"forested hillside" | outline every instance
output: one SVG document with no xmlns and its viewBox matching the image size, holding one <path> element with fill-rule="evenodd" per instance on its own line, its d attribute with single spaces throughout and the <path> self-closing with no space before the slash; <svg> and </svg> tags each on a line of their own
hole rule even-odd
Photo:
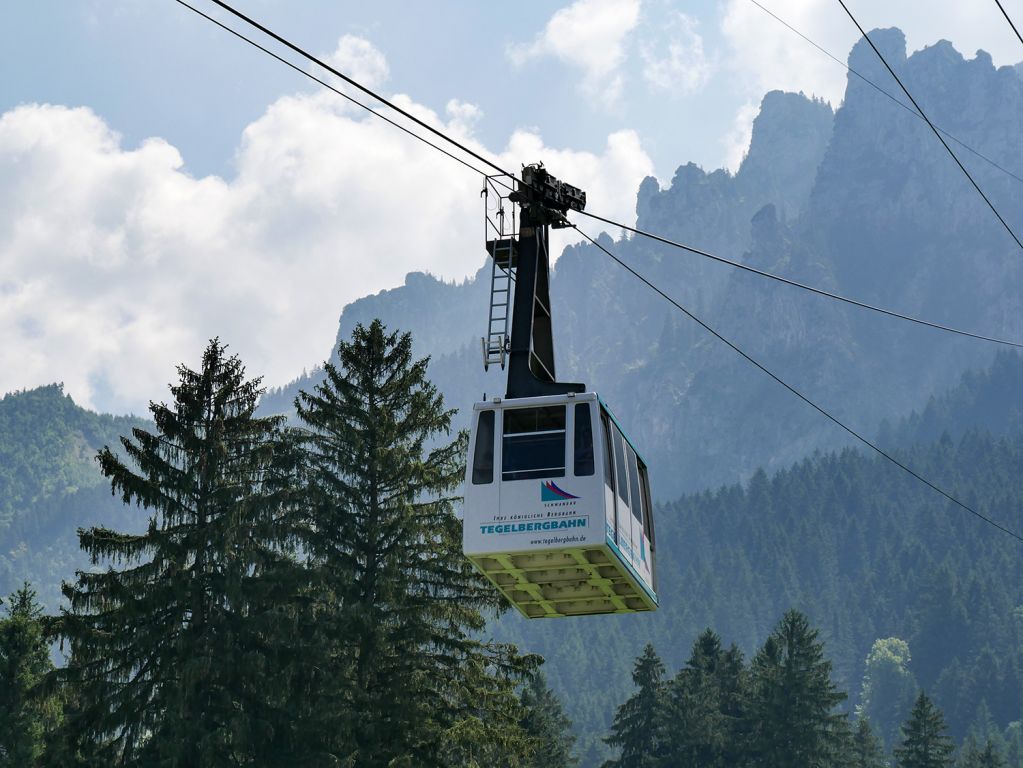
<svg viewBox="0 0 1023 768">
<path fill-rule="evenodd" d="M 868 658 L 883 661 L 905 690 L 927 689 L 959 741 L 973 728 L 1002 733 L 1023 723 L 1023 545 L 949 503 L 879 457 L 849 448 L 847 436 L 614 268 L 596 248 L 576 245 L 561 254 L 551 284 L 560 379 L 584 381 L 604 395 L 650 463 L 657 514 L 658 613 L 532 622 L 508 614 L 491 626 L 500 638 L 546 656 L 545 674 L 574 722 L 588 765 L 610 754 L 603 742 L 617 708 L 631 693 L 633 661 L 651 642 L 671 670 L 681 668 L 701 631 L 710 626 L 750 658 L 786 611 L 797 608 L 819 629 L 849 709 L 869 702 Z M 667 186 L 647 178 L 636 195 L 640 226 L 793 278 L 984 334 L 1023 337 L 1023 262 L 921 122 L 854 79 L 838 109 L 800 94 L 768 93 L 755 123 L 751 149 L 737 174 L 682 165 Z M 980 342 L 868 315 L 633 237 L 614 240 L 605 234 L 600 241 L 823 405 L 890 448 L 902 460 L 980 512 L 1016 530 L 1023 529 L 1023 358 Z M 74 532 L 93 525 L 138 532 L 148 515 L 112 497 L 95 461 L 97 451 L 143 421 L 87 413 L 54 385 L 0 399 L 0 596 L 30 579 L 47 611 L 59 607 L 59 584 L 89 564 Z M 399 288 L 362 299 L 343 309 L 337 338 L 348 339 L 356 325 L 380 316 L 390 330 L 412 331 L 417 354 L 432 354 L 429 374 L 460 427 L 482 392 L 503 393 L 503 372 L 482 372 L 478 337 L 486 316 L 486 270 L 462 284 L 447 284 L 416 272 Z M 1014 68 L 995 69 L 984 53 L 967 60 L 943 41 L 907 58 L 901 32 L 884 29 L 875 38 L 940 125 L 1011 166 L 1023 122 L 1023 80 Z M 989 166 L 970 167 L 1011 218 L 1023 208 L 1023 187 Z M 299 389 L 311 392 L 327 375 L 320 369 L 264 397 L 260 413 L 291 413 Z M 856 68 L 885 84 L 885 76 L 861 42 L 850 55 Z M 889 741 L 902 713 L 896 706 L 874 717 Z M 977 120 L 956 107 L 968 100 Z"/>
<path fill-rule="evenodd" d="M 630 683 L 624 659 L 637 656 L 646 642 L 653 643 L 670 667 L 680 666 L 699 632 L 709 626 L 750 654 L 784 611 L 795 606 L 821 628 L 839 685 L 850 693 L 850 707 L 859 704 L 865 664 L 875 640 L 897 637 L 909 644 L 908 674 L 943 708 L 955 739 L 962 739 L 973 722 L 989 715 L 1001 730 L 1023 718 L 1023 545 L 958 508 L 878 456 L 848 449 L 814 456 L 773 474 L 758 471 L 749 481 L 683 497 L 658 509 L 657 535 L 659 611 L 652 615 L 579 619 L 551 624 L 504 619 L 500 628 L 506 636 L 545 655 L 552 685 L 564 694 L 569 713 L 588 737 L 604 733 L 613 711 L 608 702 L 622 698 Z M 889 430 L 898 435 L 940 435 L 933 442 L 910 441 L 896 456 L 980 512 L 1016 530 L 1023 528 L 1023 430 L 991 432 L 966 428 L 951 404 L 975 403 L 991 414 L 1013 414 L 1023 405 L 1023 360 L 1007 353 L 987 372 L 966 374 L 958 386 Z M 955 438 L 941 432 L 961 427 Z"/>
<path fill-rule="evenodd" d="M 9 394 L 0 399 L 0 595 L 10 594 L 28 578 L 35 584 L 41 601 L 51 611 L 58 606 L 60 582 L 87 564 L 87 558 L 79 551 L 75 528 L 104 522 L 134 529 L 141 524 L 137 515 L 111 496 L 109 486 L 103 482 L 95 456 L 104 445 L 119 446 L 119 437 L 145 422 L 141 419 L 96 414 L 77 406 L 58 384 L 27 391 Z"/>
</svg>

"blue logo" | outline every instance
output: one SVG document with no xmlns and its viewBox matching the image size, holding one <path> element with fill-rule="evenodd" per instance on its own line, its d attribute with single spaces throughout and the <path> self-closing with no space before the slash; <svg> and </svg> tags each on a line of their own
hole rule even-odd
<svg viewBox="0 0 1023 768">
<path fill-rule="evenodd" d="M 541 484 L 541 501 L 545 503 L 576 499 L 580 498 L 578 496 L 571 494 L 558 487 L 553 481 L 546 481 Z"/>
</svg>

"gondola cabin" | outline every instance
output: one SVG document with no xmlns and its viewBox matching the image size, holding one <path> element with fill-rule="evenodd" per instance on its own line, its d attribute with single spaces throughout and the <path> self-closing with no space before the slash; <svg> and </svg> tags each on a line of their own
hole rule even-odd
<svg viewBox="0 0 1023 768">
<path fill-rule="evenodd" d="M 469 560 L 528 618 L 649 611 L 657 608 L 654 575 L 655 544 L 646 465 L 596 393 L 573 393 L 562 395 L 494 400 L 475 403 L 465 484 L 464 521 L 464 550 Z"/>
</svg>

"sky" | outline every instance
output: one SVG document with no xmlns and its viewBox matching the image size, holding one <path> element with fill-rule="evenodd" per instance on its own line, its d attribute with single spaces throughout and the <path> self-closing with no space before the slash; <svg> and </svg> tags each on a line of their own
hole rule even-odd
<svg viewBox="0 0 1023 768">
<path fill-rule="evenodd" d="M 328 356 L 343 306 L 362 296 L 401 285 L 407 272 L 422 271 L 450 280 L 464 280 L 483 264 L 481 178 L 222 31 L 172 0 L 37 0 L 8 7 L 0 34 L 0 316 L 0 394 L 59 381 L 78 403 L 102 411 L 144 413 L 149 400 L 166 400 L 176 363 L 198 364 L 205 341 L 217 335 L 270 385 L 282 385 Z M 236 0 L 235 6 L 508 168 L 541 159 L 555 175 L 587 190 L 589 209 L 632 223 L 638 183 L 651 174 L 666 186 L 681 163 L 737 170 L 761 99 L 769 89 L 801 91 L 840 106 L 846 71 L 747 0 L 586 0 L 505 4 L 460 1 Z M 1023 59 L 1023 48 L 991 0 L 848 0 L 865 28 L 899 26 L 911 52 L 947 38 L 968 58 L 983 48 L 1000 67 Z M 859 34 L 836 0 L 757 0 L 843 61 Z M 208 0 L 190 0 L 201 10 L 241 28 Z M 1003 0 L 1014 21 L 1023 21 L 1023 0 Z M 307 72 L 314 67 L 271 45 Z"/>
</svg>

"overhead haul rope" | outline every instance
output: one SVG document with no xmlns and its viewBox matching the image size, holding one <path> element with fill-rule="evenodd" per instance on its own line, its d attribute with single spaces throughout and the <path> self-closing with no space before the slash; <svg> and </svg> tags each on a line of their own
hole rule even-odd
<svg viewBox="0 0 1023 768">
<path fill-rule="evenodd" d="M 809 285 L 732 260 L 711 253 L 668 238 L 585 211 L 577 213 L 667 245 L 681 249 L 714 261 L 766 278 L 828 298 L 895 318 L 957 335 L 1023 349 L 1023 343 L 975 333 L 933 322 L 874 305 Z"/>
<path fill-rule="evenodd" d="M 581 214 L 615 227 L 723 264 L 827 298 L 898 319 L 961 336 L 1022 349 L 1023 343 L 980 334 L 933 322 L 858 300 L 761 270 L 689 245 L 586 211 Z M 210 0 L 267 35 L 402 115 L 512 180 L 518 181 L 516 176 L 439 130 L 327 64 L 320 59 L 220 0 Z M 215 24 L 233 35 L 360 107 L 372 115 L 381 119 L 482 176 L 488 175 L 477 167 L 384 115 L 287 60 L 251 39 L 198 9 L 184 0 L 174 1 Z M 495 179 L 496 183 L 509 187 L 499 179 Z"/>
<path fill-rule="evenodd" d="M 1022 542 L 1023 536 L 969 506 L 927 479 L 804 394 L 723 335 L 617 256 L 595 239 L 573 225 L 576 231 L 615 262 L 697 324 L 777 383 L 862 443 L 896 466 L 962 509 L 986 523 Z"/>
<path fill-rule="evenodd" d="M 1017 37 L 1023 44 L 1023 37 L 1001 3 L 1000 0 L 995 0 L 996 4 Z"/>
<path fill-rule="evenodd" d="M 838 2 L 882 63 L 908 98 L 953 160 L 1019 247 L 1023 251 L 1023 243 L 1015 233 L 988 197 L 945 140 L 938 129 L 922 109 L 908 89 L 870 38 L 848 8 L 844 0 L 838 0 Z"/>
<path fill-rule="evenodd" d="M 341 90 L 310 73 L 246 36 L 235 30 L 183 0 L 175 1 L 224 30 L 254 47 L 297 72 L 311 79 L 317 83 L 359 107 L 463 165 L 478 174 L 485 175 L 482 171 L 466 161 L 416 133 L 408 128 L 380 113 Z M 350 81 L 348 77 L 344 80 Z"/>
<path fill-rule="evenodd" d="M 580 235 L 607 255 L 616 263 L 773 380 L 868 447 L 925 485 L 984 522 L 1022 542 L 1023 536 L 970 507 L 919 474 L 813 401 L 699 318 L 638 272 L 576 226 L 572 225 Z M 727 260 L 593 214 L 584 214 L 598 220 L 688 251 L 704 256 L 823 295 L 892 316 L 966 336 L 1018 347 L 1023 345 L 961 331 L 896 313 L 823 291 Z M 515 176 L 370 90 L 230 7 L 219 0 L 211 0 L 218 5 L 359 89 L 504 175 L 516 180 Z M 204 13 L 183 0 L 175 1 L 292 68 L 414 137 L 481 175 L 487 176 L 484 172 L 335 88 Z"/>
</svg>

